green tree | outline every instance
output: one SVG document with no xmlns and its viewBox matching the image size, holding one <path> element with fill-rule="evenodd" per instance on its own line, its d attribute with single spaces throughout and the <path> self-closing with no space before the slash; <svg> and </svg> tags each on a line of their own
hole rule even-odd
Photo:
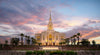
<svg viewBox="0 0 100 55">
<path fill-rule="evenodd" d="M 63 43 L 64 42 L 60 42 L 59 45 L 62 45 Z"/>
<path fill-rule="evenodd" d="M 74 46 L 76 43 L 76 39 L 75 39 L 77 35 L 73 35 L 73 40 Z"/>
<path fill-rule="evenodd" d="M 62 42 L 62 44 L 66 44 L 66 42 Z"/>
<path fill-rule="evenodd" d="M 13 45 L 17 46 L 19 43 L 19 38 L 11 38 L 11 45 Z"/>
<path fill-rule="evenodd" d="M 27 44 L 30 45 L 30 36 L 27 36 Z"/>
<path fill-rule="evenodd" d="M 65 42 L 60 42 L 59 45 L 61 45 L 65 44 Z"/>
<path fill-rule="evenodd" d="M 74 37 L 70 37 L 71 42 L 71 46 L 73 44 L 72 39 Z"/>
<path fill-rule="evenodd" d="M 79 34 L 81 33 L 77 33 L 77 37 L 78 41 L 77 45 L 79 45 L 79 40 L 81 35 Z"/>
<path fill-rule="evenodd" d="M 10 43 L 12 45 L 14 45 L 14 38 L 11 38 Z"/>
<path fill-rule="evenodd" d="M 16 46 L 19 44 L 19 38 L 14 38 L 15 47 Z"/>
<path fill-rule="evenodd" d="M 42 43 L 38 43 L 39 47 Z"/>
<path fill-rule="evenodd" d="M 31 39 L 32 41 L 32 45 L 35 45 L 37 43 L 36 39 L 32 37 Z"/>
<path fill-rule="evenodd" d="M 93 45 L 96 45 L 96 43 L 94 39 L 92 42 Z"/>
<path fill-rule="evenodd" d="M 22 33 L 20 34 L 21 38 L 21 45 L 23 45 L 23 40 L 24 34 Z"/>
<path fill-rule="evenodd" d="M 66 38 L 65 40 L 65 44 L 66 42 L 68 46 L 69 45 L 69 41 L 70 43 L 69 38 Z"/>
<path fill-rule="evenodd" d="M 90 45 L 90 41 L 87 39 L 82 39 L 81 43 L 83 44 L 81 45 Z"/>
<path fill-rule="evenodd" d="M 8 45 L 8 40 L 5 40 L 5 45 Z"/>
</svg>

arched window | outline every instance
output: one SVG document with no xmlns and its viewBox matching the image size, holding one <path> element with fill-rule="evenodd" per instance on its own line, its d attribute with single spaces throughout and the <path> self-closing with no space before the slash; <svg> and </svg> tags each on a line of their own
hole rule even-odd
<svg viewBox="0 0 100 55">
<path fill-rule="evenodd" d="M 56 36 L 56 40 L 58 40 L 58 36 Z"/>
<path fill-rule="evenodd" d="M 37 40 L 40 40 L 40 36 L 37 36 Z"/>
<path fill-rule="evenodd" d="M 50 33 L 49 38 L 49 40 L 52 40 L 52 35 Z"/>
</svg>

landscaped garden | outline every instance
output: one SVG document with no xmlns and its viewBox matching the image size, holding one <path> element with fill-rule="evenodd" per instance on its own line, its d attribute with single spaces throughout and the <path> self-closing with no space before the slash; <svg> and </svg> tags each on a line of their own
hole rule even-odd
<svg viewBox="0 0 100 55">
<path fill-rule="evenodd" d="M 74 50 L 62 51 L 57 50 L 55 51 L 46 51 L 40 50 L 36 51 L 28 50 L 15 50 L 17 51 L 14 50 L 10 51 L 12 50 L 8 51 L 10 50 L 6 51 L 8 50 L 4 51 L 5 50 L 1 51 L 0 50 L 0 54 L 3 55 L 99 55 L 100 54 L 100 50 L 82 50 L 72 51 Z"/>
</svg>

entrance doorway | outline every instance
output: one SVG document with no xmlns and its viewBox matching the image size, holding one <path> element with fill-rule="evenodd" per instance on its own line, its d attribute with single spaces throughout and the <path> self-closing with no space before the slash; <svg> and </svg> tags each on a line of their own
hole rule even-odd
<svg viewBox="0 0 100 55">
<path fill-rule="evenodd" d="M 52 44 L 50 41 L 49 45 L 51 46 Z"/>
</svg>

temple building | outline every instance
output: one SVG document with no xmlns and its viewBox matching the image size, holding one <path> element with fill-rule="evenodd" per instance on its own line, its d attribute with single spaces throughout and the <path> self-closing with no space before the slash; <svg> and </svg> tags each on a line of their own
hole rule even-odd
<svg viewBox="0 0 100 55">
<path fill-rule="evenodd" d="M 38 43 L 42 43 L 42 45 L 59 45 L 59 43 L 64 41 L 65 35 L 64 33 L 59 33 L 61 32 L 54 31 L 53 26 L 53 25 L 51 17 L 51 13 L 50 11 L 50 16 L 48 25 L 47 26 L 47 30 L 40 33 L 36 33 L 35 36 L 36 39 Z"/>
</svg>

